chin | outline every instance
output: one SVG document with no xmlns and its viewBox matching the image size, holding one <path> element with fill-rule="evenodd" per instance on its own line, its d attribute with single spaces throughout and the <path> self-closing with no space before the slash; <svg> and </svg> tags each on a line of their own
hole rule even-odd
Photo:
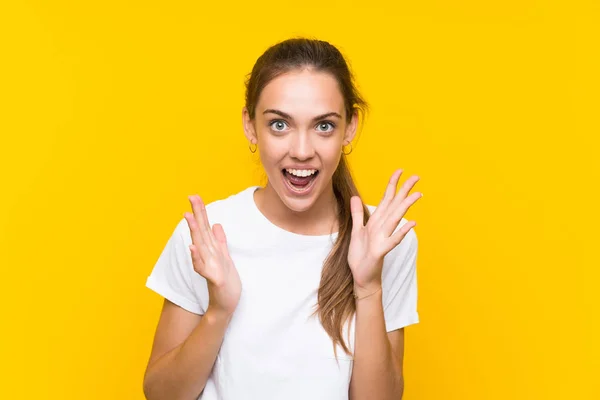
<svg viewBox="0 0 600 400">
<path fill-rule="evenodd" d="M 311 198 L 301 199 L 291 198 L 285 194 L 283 197 L 280 196 L 284 204 L 292 211 L 297 213 L 301 213 L 307 211 L 313 206 L 314 202 Z"/>
</svg>

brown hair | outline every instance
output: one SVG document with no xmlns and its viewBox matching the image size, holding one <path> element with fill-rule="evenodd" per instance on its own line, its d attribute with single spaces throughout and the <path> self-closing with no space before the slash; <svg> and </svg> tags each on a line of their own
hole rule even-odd
<svg viewBox="0 0 600 400">
<path fill-rule="evenodd" d="M 347 123 L 350 122 L 354 111 L 360 113 L 363 118 L 368 110 L 368 105 L 358 92 L 353 82 L 353 76 L 344 57 L 336 47 L 325 41 L 306 38 L 291 38 L 269 47 L 257 60 L 245 83 L 246 88 L 245 103 L 250 119 L 254 120 L 256 106 L 261 92 L 268 83 L 276 77 L 292 70 L 311 68 L 316 71 L 330 73 L 337 81 L 344 99 Z M 356 311 L 353 289 L 354 285 L 352 274 L 347 261 L 352 228 L 352 219 L 350 207 L 350 198 L 359 194 L 351 175 L 345 155 L 341 155 L 340 161 L 332 178 L 333 190 L 337 200 L 339 232 L 332 249 L 324 263 L 318 295 L 317 309 L 313 315 L 318 312 L 321 323 L 333 342 L 334 352 L 337 358 L 336 344 L 340 345 L 348 355 L 350 352 L 342 337 L 342 326 Z M 370 215 L 369 209 L 363 204 L 365 224 Z"/>
</svg>

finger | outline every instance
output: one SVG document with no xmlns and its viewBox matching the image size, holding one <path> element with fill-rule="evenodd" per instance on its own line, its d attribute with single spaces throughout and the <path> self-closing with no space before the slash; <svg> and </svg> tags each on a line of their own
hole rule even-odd
<svg viewBox="0 0 600 400">
<path fill-rule="evenodd" d="M 397 189 L 397 185 L 400 177 L 404 171 L 401 169 L 397 169 L 392 175 L 385 190 L 384 195 L 377 208 L 381 208 L 383 211 L 387 207 L 394 197 Z"/>
<path fill-rule="evenodd" d="M 213 225 L 212 229 L 215 236 L 215 237 L 219 243 L 226 243 L 226 239 L 224 231 L 222 227 L 222 225 L 217 223 Z"/>
<path fill-rule="evenodd" d="M 184 217 L 187 221 L 190 232 L 190 235 L 192 239 L 192 242 L 196 250 L 195 250 L 200 261 L 204 261 L 204 255 L 201 251 L 204 247 L 204 243 L 196 220 L 192 214 L 188 212 L 184 212 Z"/>
<path fill-rule="evenodd" d="M 225 233 L 221 224 L 217 223 L 213 225 L 212 230 L 214 235 L 218 242 L 227 253 L 228 254 L 227 240 L 226 237 Z"/>
<path fill-rule="evenodd" d="M 191 256 L 193 264 L 198 270 L 203 270 L 203 267 L 204 263 L 201 257 L 197 247 L 193 244 L 188 246 L 191 253 Z"/>
<path fill-rule="evenodd" d="M 415 175 L 413 175 L 408 179 L 404 183 L 396 195 L 393 202 L 394 203 L 392 207 L 396 208 L 396 205 L 400 204 L 408 195 L 409 192 L 413 189 L 415 185 L 419 180 L 419 176 Z"/>
<path fill-rule="evenodd" d="M 395 201 L 390 207 L 389 212 L 382 227 L 384 231 L 387 235 L 392 235 L 394 231 L 408 210 L 416 201 L 422 197 L 422 193 L 418 192 L 414 192 L 409 196 L 404 199 L 401 203 L 396 206 Z"/>
<path fill-rule="evenodd" d="M 213 237 L 210 227 L 204 203 L 199 195 L 196 194 L 188 197 L 192 206 L 194 217 L 197 222 L 200 235 L 203 243 L 207 244 L 214 244 Z"/>
<path fill-rule="evenodd" d="M 360 229 L 364 227 L 364 213 L 363 204 L 359 196 L 352 196 L 350 200 L 350 204 L 352 219 L 352 229 L 351 234 L 357 233 Z"/>
<path fill-rule="evenodd" d="M 389 238 L 388 245 L 386 251 L 387 252 L 391 251 L 394 248 L 401 242 L 409 231 L 416 226 L 416 221 L 410 221 L 405 223 L 402 227 Z"/>
</svg>

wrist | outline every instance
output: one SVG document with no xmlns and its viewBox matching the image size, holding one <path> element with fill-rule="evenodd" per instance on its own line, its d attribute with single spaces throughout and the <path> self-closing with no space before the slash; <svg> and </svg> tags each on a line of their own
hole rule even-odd
<svg viewBox="0 0 600 400">
<path fill-rule="evenodd" d="M 213 307 L 209 306 L 204 316 L 212 323 L 220 324 L 225 323 L 223 324 L 228 324 L 231 319 L 233 314 Z"/>
<path fill-rule="evenodd" d="M 364 298 L 370 297 L 381 297 L 382 289 L 382 282 L 373 282 L 366 285 L 362 285 L 354 284 L 354 294 L 355 300 L 360 300 Z"/>
</svg>

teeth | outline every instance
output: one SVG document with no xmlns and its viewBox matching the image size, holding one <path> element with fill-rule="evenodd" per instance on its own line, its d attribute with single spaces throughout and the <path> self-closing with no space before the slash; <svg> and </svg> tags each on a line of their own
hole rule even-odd
<svg viewBox="0 0 600 400">
<path fill-rule="evenodd" d="M 301 177 L 304 177 L 312 175 L 318 171 L 316 169 L 306 170 L 286 169 L 287 172 L 293 175 Z"/>
</svg>

